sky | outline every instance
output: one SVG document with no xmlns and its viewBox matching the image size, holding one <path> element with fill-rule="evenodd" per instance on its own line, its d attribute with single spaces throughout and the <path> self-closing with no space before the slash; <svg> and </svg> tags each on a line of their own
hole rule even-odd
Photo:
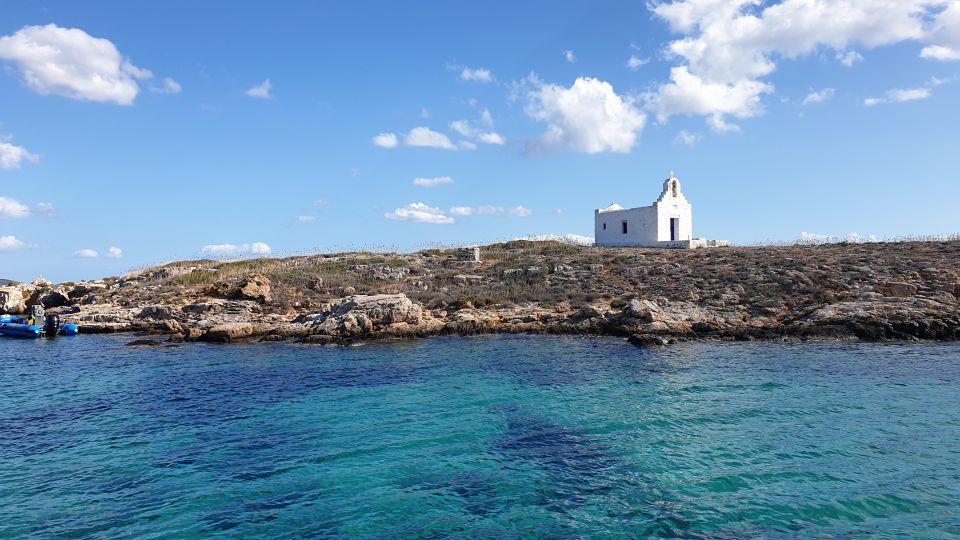
<svg viewBox="0 0 960 540">
<path fill-rule="evenodd" d="M 271 2 L 46 2 L 6 0 L 0 18 L 0 277 L 30 282 L 39 275 L 58 281 L 103 277 L 170 260 L 272 256 L 359 249 L 408 251 L 428 247 L 490 242 L 542 234 L 593 235 L 593 211 L 615 202 L 627 207 L 651 205 L 672 169 L 694 207 L 694 236 L 751 244 L 832 237 L 886 238 L 960 233 L 960 0 L 715 0 L 548 2 Z"/>
</svg>

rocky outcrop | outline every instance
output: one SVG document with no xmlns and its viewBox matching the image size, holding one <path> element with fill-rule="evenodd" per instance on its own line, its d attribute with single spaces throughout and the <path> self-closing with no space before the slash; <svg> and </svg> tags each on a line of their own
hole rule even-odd
<svg viewBox="0 0 960 540">
<path fill-rule="evenodd" d="M 25 312 L 26 307 L 21 287 L 15 286 L 5 286 L 0 288 L 0 314 L 21 314 Z"/>
<path fill-rule="evenodd" d="M 354 295 L 343 299 L 332 314 L 315 320 L 314 325 L 318 333 L 341 337 L 353 337 L 384 332 L 388 328 L 400 325 L 417 325 L 422 321 L 423 311 L 420 305 L 414 303 L 404 294 L 383 294 L 379 295 Z"/>
<path fill-rule="evenodd" d="M 208 296 L 237 300 L 250 300 L 262 303 L 268 303 L 272 300 L 271 293 L 271 280 L 262 274 L 252 274 L 236 282 L 220 281 L 216 282 L 207 290 Z"/>
</svg>

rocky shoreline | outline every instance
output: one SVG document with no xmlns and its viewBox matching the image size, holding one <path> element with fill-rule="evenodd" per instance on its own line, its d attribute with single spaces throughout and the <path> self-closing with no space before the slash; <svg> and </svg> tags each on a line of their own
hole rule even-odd
<svg viewBox="0 0 960 540">
<path fill-rule="evenodd" d="M 232 262 L 200 261 L 177 262 L 97 281 L 55 284 L 42 280 L 0 288 L 0 312 L 19 313 L 38 301 L 64 321 L 80 325 L 81 333 L 137 332 L 136 345 L 152 345 L 184 341 L 231 342 L 289 341 L 318 344 L 347 344 L 372 340 L 500 333 L 619 335 L 642 347 L 699 339 L 740 340 L 848 339 L 853 340 L 960 340 L 960 241 L 723 248 L 695 250 L 609 249 L 570 246 L 553 242 L 515 242 L 480 247 L 480 258 L 462 250 L 427 250 L 410 254 L 353 253 Z"/>
</svg>

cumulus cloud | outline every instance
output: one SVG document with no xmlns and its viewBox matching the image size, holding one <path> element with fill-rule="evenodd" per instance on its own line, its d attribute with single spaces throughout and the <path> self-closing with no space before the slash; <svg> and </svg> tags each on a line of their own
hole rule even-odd
<svg viewBox="0 0 960 540">
<path fill-rule="evenodd" d="M 921 50 L 920 56 L 927 59 L 942 61 L 955 61 L 960 60 L 960 3 L 956 0 L 951 0 L 945 3 L 945 8 L 934 19 L 929 33 L 931 44 Z"/>
<path fill-rule="evenodd" d="M 242 256 L 252 255 L 259 256 L 264 256 L 268 255 L 272 252 L 272 248 L 268 244 L 261 242 L 255 242 L 248 244 L 216 244 L 206 245 L 201 248 L 200 253 L 204 255 L 219 257 Z"/>
<path fill-rule="evenodd" d="M 477 136 L 478 140 L 487 144 L 498 145 L 502 145 L 506 142 L 505 138 L 498 133 L 494 132 L 487 132 L 485 133 L 481 133 Z"/>
<path fill-rule="evenodd" d="M 835 94 L 835 89 L 831 88 L 826 88 L 819 91 L 810 91 L 801 103 L 804 105 L 815 104 L 824 102 L 832 98 Z"/>
<path fill-rule="evenodd" d="M 427 127 L 415 127 L 404 136 L 389 132 L 381 133 L 373 137 L 372 141 L 375 146 L 392 149 L 402 146 L 407 147 L 426 147 L 453 150 L 458 149 L 447 135 L 433 130 Z"/>
<path fill-rule="evenodd" d="M 674 143 L 692 147 L 699 143 L 702 138 L 700 134 L 688 132 L 687 130 L 681 130 L 674 139 Z"/>
<path fill-rule="evenodd" d="M 81 249 L 72 253 L 73 257 L 78 258 L 95 258 L 99 257 L 99 253 L 95 250 L 87 248 L 85 249 Z"/>
<path fill-rule="evenodd" d="M 441 133 L 432 130 L 426 127 L 417 127 L 410 130 L 404 139 L 404 145 L 410 147 L 429 147 L 447 149 L 454 149 L 456 148 L 447 136 Z"/>
<path fill-rule="evenodd" d="M 0 236 L 0 251 L 15 251 L 27 248 L 27 244 L 24 242 L 11 235 L 6 235 L 4 236 Z"/>
<path fill-rule="evenodd" d="M 31 153 L 24 147 L 14 145 L 9 142 L 0 141 L 0 169 L 20 169 L 23 161 L 35 163 L 39 161 L 39 156 Z"/>
<path fill-rule="evenodd" d="M 449 184 L 453 183 L 453 179 L 449 176 L 442 176 L 438 177 L 428 178 L 420 177 L 413 179 L 413 185 L 421 187 L 435 187 L 440 185 Z"/>
<path fill-rule="evenodd" d="M 269 99 L 272 97 L 270 93 L 272 88 L 272 84 L 269 78 L 264 80 L 261 84 L 251 87 L 244 93 L 250 97 L 265 99 Z"/>
<path fill-rule="evenodd" d="M 574 63 L 576 60 L 575 53 L 571 50 L 564 50 L 563 53 L 565 60 L 570 63 Z"/>
<path fill-rule="evenodd" d="M 563 149 L 592 154 L 604 152 L 629 152 L 634 146 L 646 120 L 645 115 L 637 109 L 631 99 L 617 94 L 609 83 L 595 78 L 577 78 L 571 87 L 567 88 L 558 85 L 541 83 L 536 77 L 531 76 L 526 82 L 534 87 L 528 92 L 526 112 L 534 119 L 547 124 L 547 130 L 535 146 L 545 150 Z"/>
<path fill-rule="evenodd" d="M 851 46 L 867 49 L 909 41 L 930 42 L 934 45 L 949 47 L 947 40 L 953 35 L 950 11 L 958 3 L 954 0 L 787 0 L 776 3 L 763 3 L 756 0 L 677 0 L 672 2 L 658 1 L 651 5 L 653 12 L 668 23 L 672 30 L 682 36 L 667 45 L 666 55 L 681 62 L 671 71 L 671 81 L 662 85 L 649 95 L 649 105 L 661 122 L 676 114 L 702 115 L 716 129 L 728 126 L 727 117 L 748 118 L 763 113 L 762 96 L 773 91 L 773 86 L 761 79 L 776 70 L 778 60 L 800 58 L 823 48 L 835 50 L 840 61 L 849 66 L 862 58 Z M 925 30 L 924 20 L 935 16 L 934 31 Z M 949 7 L 938 14 L 938 10 L 949 3 Z M 927 56 L 937 54 L 927 50 Z"/>
<path fill-rule="evenodd" d="M 122 249 L 114 246 L 112 246 L 107 250 L 106 257 L 115 259 L 119 259 L 123 257 L 123 253 Z"/>
<path fill-rule="evenodd" d="M 423 203 L 410 203 L 406 207 L 398 208 L 392 212 L 384 214 L 387 219 L 403 221 L 411 221 L 434 224 L 451 224 L 455 222 L 454 218 L 447 215 L 441 210 L 435 207 L 431 207 Z"/>
<path fill-rule="evenodd" d="M 399 141 L 397 135 L 393 133 L 381 133 L 373 137 L 372 141 L 375 146 L 386 148 L 395 148 L 399 145 Z"/>
<path fill-rule="evenodd" d="M 149 70 L 136 67 L 130 61 L 123 58 L 113 43 L 106 39 L 93 37 L 82 30 L 73 28 L 61 28 L 54 24 L 43 26 L 27 26 L 11 35 L 0 37 L 0 58 L 13 63 L 20 72 L 26 85 L 36 92 L 45 95 L 53 94 L 73 99 L 98 102 L 111 102 L 121 105 L 131 105 L 139 92 L 138 80 L 153 77 Z"/>
<path fill-rule="evenodd" d="M 894 89 L 887 91 L 883 97 L 872 97 L 864 99 L 863 104 L 869 107 L 889 103 L 895 103 L 921 100 L 929 98 L 932 94 L 930 88 L 918 87 L 920 88 L 900 89 Z"/>
<path fill-rule="evenodd" d="M 464 67 L 461 72 L 459 78 L 465 81 L 475 81 L 485 83 L 491 82 L 495 79 L 492 74 L 488 69 L 480 68 L 472 69 L 468 67 Z"/>
<path fill-rule="evenodd" d="M 19 219 L 29 217 L 30 213 L 30 210 L 28 206 L 12 198 L 6 197 L 0 197 L 0 218 L 4 218 Z"/>
</svg>

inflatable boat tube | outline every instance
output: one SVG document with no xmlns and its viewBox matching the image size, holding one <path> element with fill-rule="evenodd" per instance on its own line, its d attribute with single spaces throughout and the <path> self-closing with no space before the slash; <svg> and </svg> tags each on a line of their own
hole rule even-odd
<svg viewBox="0 0 960 540">
<path fill-rule="evenodd" d="M 28 338 L 37 338 L 41 337 L 41 327 L 34 325 L 30 325 L 11 322 L 0 322 L 0 336 Z"/>
</svg>

